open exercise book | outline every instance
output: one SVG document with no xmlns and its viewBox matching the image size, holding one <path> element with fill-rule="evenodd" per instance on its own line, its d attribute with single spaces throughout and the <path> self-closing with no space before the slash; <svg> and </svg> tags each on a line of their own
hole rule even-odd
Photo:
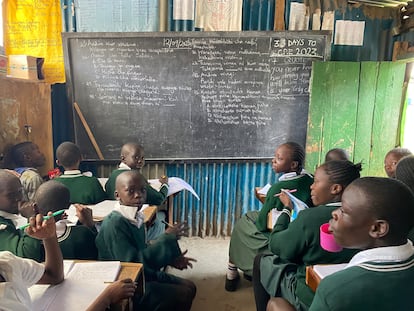
<svg viewBox="0 0 414 311">
<path fill-rule="evenodd" d="M 65 259 L 64 264 L 65 279 L 61 284 L 55 285 L 35 285 L 29 288 L 29 292 L 32 299 L 33 311 L 57 310 L 62 311 L 85 310 L 107 286 L 106 282 L 112 282 L 117 279 L 121 266 L 119 261 L 78 262 L 66 260 Z"/>
</svg>

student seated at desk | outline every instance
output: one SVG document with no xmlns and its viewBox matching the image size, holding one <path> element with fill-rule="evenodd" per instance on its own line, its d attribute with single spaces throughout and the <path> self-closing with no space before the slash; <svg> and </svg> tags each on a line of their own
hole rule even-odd
<svg viewBox="0 0 414 311">
<path fill-rule="evenodd" d="M 143 147 L 136 143 L 129 142 L 123 145 L 121 151 L 121 163 L 119 164 L 119 168 L 113 171 L 105 184 L 105 189 L 108 197 L 111 201 L 115 199 L 115 189 L 116 179 L 118 175 L 127 170 L 136 170 L 141 171 L 141 170 L 145 164 L 144 153 Z M 166 199 L 168 192 L 168 178 L 165 176 L 161 176 L 159 180 L 161 184 L 160 191 L 155 190 L 152 186 L 147 183 L 146 188 L 147 196 L 145 204 L 160 206 Z M 164 233 L 165 229 L 163 222 L 165 219 L 165 213 L 160 211 L 157 214 L 156 218 L 147 232 L 147 237 L 148 241 L 154 240 Z"/>
<path fill-rule="evenodd" d="M 66 220 L 61 218 L 64 215 L 54 216 L 57 221 L 56 226 L 56 233 L 58 237 L 59 244 L 63 254 L 63 259 L 73 259 L 96 260 L 98 256 L 98 252 L 95 244 L 95 240 L 97 233 L 92 217 L 92 211 L 84 205 L 75 204 L 76 212 L 81 225 L 71 226 L 67 226 Z M 69 202 L 70 196 L 69 189 L 64 185 L 54 180 L 50 180 L 41 185 L 36 192 L 34 200 L 35 209 L 41 214 L 45 214 L 49 211 L 54 212 L 67 209 L 71 203 Z"/>
<path fill-rule="evenodd" d="M 245 277 L 251 277 L 252 273 L 254 257 L 258 254 L 267 251 L 268 245 L 269 232 L 267 228 L 267 215 L 272 209 L 283 210 L 283 205 L 277 196 L 281 191 L 281 189 L 295 189 L 293 195 L 311 206 L 310 191 L 310 186 L 313 181 L 313 177 L 306 173 L 303 169 L 305 154 L 303 147 L 294 142 L 288 142 L 281 145 L 276 149 L 272 164 L 273 170 L 277 173 L 285 173 L 279 179 L 278 183 L 273 184 L 266 195 L 266 199 L 260 211 L 251 211 L 242 216 L 235 224 L 231 237 L 229 251 L 229 258 L 228 269 L 225 282 L 225 289 L 228 291 L 236 291 L 239 280 L 239 276 L 238 269 L 243 270 Z"/>
<path fill-rule="evenodd" d="M 182 224 L 178 224 L 170 228 L 153 243 L 149 245 L 146 244 L 144 218 L 140 209 L 146 200 L 146 179 L 136 170 L 130 170 L 122 173 L 117 177 L 115 195 L 118 201 L 114 209 L 103 221 L 96 240 L 100 260 L 117 260 L 129 262 L 138 262 L 144 264 L 145 280 L 145 296 L 138 302 L 134 302 L 134 306 L 138 306 L 138 310 L 178 310 L 183 311 L 190 310 L 196 291 L 196 287 L 194 283 L 167 273 L 160 270 L 168 265 L 182 270 L 192 266 L 192 258 L 185 257 L 186 251 L 182 253 L 176 240 L 189 229 Z"/>
<path fill-rule="evenodd" d="M 346 161 L 328 161 L 318 167 L 315 172 L 314 181 L 310 188 L 313 203 L 316 207 L 306 209 L 300 212 L 295 220 L 291 222 L 292 204 L 289 197 L 284 193 L 280 194 L 280 199 L 285 207 L 282 213 L 277 220 L 269 239 L 269 248 L 274 255 L 259 255 L 255 258 L 253 274 L 253 284 L 257 311 L 264 310 L 270 297 L 282 297 L 289 301 L 299 311 L 307 310 L 312 301 L 314 293 L 306 284 L 305 279 L 307 265 L 319 264 L 340 263 L 348 262 L 357 250 L 343 250 L 339 252 L 328 252 L 320 247 L 320 226 L 328 222 L 331 217 L 331 213 L 341 205 L 341 197 L 347 186 L 354 180 L 360 177 L 361 165 Z"/>
<path fill-rule="evenodd" d="M 330 310 L 345 311 L 414 310 L 414 301 L 412 295 L 414 288 L 413 282 L 414 276 L 414 250 L 412 242 L 407 239 L 408 233 L 414 225 L 414 196 L 407 186 L 397 180 L 375 177 L 366 177 L 355 181 L 345 190 L 342 201 L 342 207 L 332 213 L 330 228 L 338 244 L 348 248 L 357 248 L 363 250 L 354 256 L 346 268 L 324 278 L 319 285 L 309 311 L 325 311 Z"/>
<path fill-rule="evenodd" d="M 27 220 L 18 215 L 19 211 L 19 205 L 23 198 L 23 188 L 19 178 L 5 170 L 0 170 L 0 251 L 9 251 L 18 256 L 23 257 L 30 258 L 40 262 L 40 261 L 44 260 L 44 251 L 40 241 L 29 236 L 22 231 L 15 228 L 28 222 Z M 23 218 L 24 222 L 21 221 Z"/>
<path fill-rule="evenodd" d="M 64 280 L 63 263 L 62 254 L 59 247 L 56 235 L 55 221 L 53 217 L 45 221 L 40 213 L 35 217 L 31 217 L 30 222 L 30 226 L 26 229 L 26 233 L 34 238 L 42 240 L 46 256 L 44 265 L 33 260 L 19 257 L 7 251 L 0 251 L 0 310 L 5 311 L 28 311 L 32 310 L 32 302 L 27 288 L 35 284 L 58 284 Z M 86 311 L 105 311 L 109 305 L 125 298 L 129 298 L 133 296 L 135 291 L 136 285 L 129 279 L 115 282 L 107 287 Z"/>
<path fill-rule="evenodd" d="M 64 174 L 53 179 L 65 185 L 70 190 L 70 203 L 77 203 L 89 205 L 98 203 L 106 199 L 106 194 L 97 178 L 93 176 L 84 176 L 79 169 L 79 166 L 82 159 L 80 150 L 78 146 L 71 142 L 63 142 L 56 150 L 56 156 L 57 158 L 56 163 L 64 168 Z"/>
</svg>

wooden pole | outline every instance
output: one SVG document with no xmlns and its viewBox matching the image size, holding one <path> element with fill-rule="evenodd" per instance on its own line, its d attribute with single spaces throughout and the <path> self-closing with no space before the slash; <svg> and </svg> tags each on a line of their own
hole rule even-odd
<svg viewBox="0 0 414 311">
<path fill-rule="evenodd" d="M 275 6 L 274 25 L 274 31 L 284 31 L 285 29 L 285 20 L 284 16 L 285 12 L 285 1 L 287 0 L 276 0 L 275 2 Z"/>
<path fill-rule="evenodd" d="M 74 107 L 83 125 L 92 144 L 100 160 L 102 160 L 105 158 L 104 157 L 97 143 L 93 134 L 80 109 L 79 105 L 75 102 L 73 103 Z"/>
</svg>

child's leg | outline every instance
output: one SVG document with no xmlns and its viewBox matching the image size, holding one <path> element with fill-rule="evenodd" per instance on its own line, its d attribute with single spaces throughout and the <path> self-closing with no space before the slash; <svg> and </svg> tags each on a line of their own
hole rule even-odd
<svg viewBox="0 0 414 311">
<path fill-rule="evenodd" d="M 235 265 L 229 260 L 228 265 L 228 267 L 226 275 L 225 289 L 228 291 L 235 291 L 237 288 L 238 283 L 240 279 L 237 266 Z"/>
<path fill-rule="evenodd" d="M 183 280 L 179 283 L 165 283 L 153 281 L 146 284 L 146 293 L 139 303 L 134 303 L 134 310 L 141 311 L 150 311 L 154 310 L 161 311 L 167 311 L 176 310 L 189 311 L 196 293 L 196 287 L 194 283 L 188 280 Z"/>
<path fill-rule="evenodd" d="M 255 257 L 253 268 L 253 286 L 256 305 L 256 310 L 259 311 L 265 311 L 266 309 L 267 304 L 270 298 L 270 296 L 265 289 L 262 284 L 260 278 L 260 263 L 262 256 L 264 255 L 260 254 Z"/>
</svg>

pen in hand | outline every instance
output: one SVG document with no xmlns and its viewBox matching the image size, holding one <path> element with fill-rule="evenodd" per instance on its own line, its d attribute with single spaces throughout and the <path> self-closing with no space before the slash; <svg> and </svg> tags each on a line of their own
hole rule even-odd
<svg viewBox="0 0 414 311">
<path fill-rule="evenodd" d="M 48 220 L 49 218 L 57 216 L 62 214 L 66 211 L 64 210 L 60 210 L 55 212 L 50 216 L 45 216 L 44 215 L 43 220 Z M 29 222 L 28 224 L 18 227 L 18 229 L 23 230 L 30 226 Z"/>
<path fill-rule="evenodd" d="M 297 189 L 290 189 L 292 190 L 286 189 L 282 189 L 282 190 L 281 192 L 274 195 L 274 197 L 279 197 L 282 193 L 283 192 L 287 192 L 292 193 L 297 191 Z"/>
</svg>

